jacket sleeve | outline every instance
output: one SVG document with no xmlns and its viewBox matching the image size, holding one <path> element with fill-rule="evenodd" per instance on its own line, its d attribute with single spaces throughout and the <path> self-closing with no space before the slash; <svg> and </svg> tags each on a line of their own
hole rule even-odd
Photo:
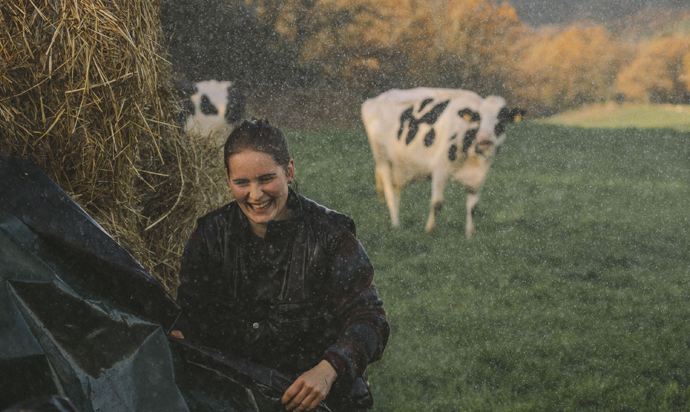
<svg viewBox="0 0 690 412">
<path fill-rule="evenodd" d="M 339 339 L 327 349 L 324 358 L 334 367 L 340 380 L 351 382 L 362 375 L 368 364 L 381 358 L 389 336 L 390 330 L 383 307 L 373 280 L 374 270 L 362 246 L 351 230 L 346 230 L 338 239 L 332 248 L 332 273 L 334 284 L 329 298 L 335 315 L 335 321 L 340 329 Z"/>
</svg>

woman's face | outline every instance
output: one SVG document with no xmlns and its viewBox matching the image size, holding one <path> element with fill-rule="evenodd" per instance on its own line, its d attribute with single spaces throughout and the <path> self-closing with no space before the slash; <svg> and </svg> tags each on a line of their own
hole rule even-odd
<svg viewBox="0 0 690 412">
<path fill-rule="evenodd" d="M 251 150 L 247 150 L 231 156 L 228 160 L 229 170 L 225 169 L 230 188 L 239 206 L 247 217 L 254 232 L 262 238 L 265 234 L 268 222 L 272 220 L 281 220 L 286 219 L 290 216 L 286 206 L 288 194 L 288 183 L 294 179 L 295 170 L 293 160 L 291 159 L 286 170 L 275 161 L 271 155 Z"/>
</svg>

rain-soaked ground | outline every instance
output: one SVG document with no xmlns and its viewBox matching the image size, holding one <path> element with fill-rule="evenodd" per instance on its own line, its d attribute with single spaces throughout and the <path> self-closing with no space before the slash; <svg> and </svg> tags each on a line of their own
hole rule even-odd
<svg viewBox="0 0 690 412">
<path fill-rule="evenodd" d="M 690 231 L 687 203 L 690 198 L 690 134 L 670 129 L 615 129 L 571 127 L 525 122 L 507 129 L 508 136 L 488 175 L 479 205 L 476 238 L 469 240 L 464 237 L 464 192 L 450 183 L 434 234 L 425 234 L 424 227 L 429 210 L 430 184 L 423 181 L 402 192 L 400 229 L 391 229 L 386 205 L 377 202 L 373 159 L 363 130 L 323 130 L 316 132 L 289 132 L 302 194 L 355 218 L 359 237 L 377 269 L 375 280 L 383 297 L 393 330 L 384 359 L 369 368 L 378 411 L 669 410 L 690 406 L 690 359 L 687 355 L 690 344 L 690 304 L 688 238 Z"/>
</svg>

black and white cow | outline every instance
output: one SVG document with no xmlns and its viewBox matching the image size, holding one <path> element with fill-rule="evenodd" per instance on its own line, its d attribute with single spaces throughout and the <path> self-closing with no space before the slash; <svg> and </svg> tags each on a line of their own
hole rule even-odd
<svg viewBox="0 0 690 412">
<path fill-rule="evenodd" d="M 408 90 L 391 90 L 365 101 L 362 106 L 362 118 L 370 142 L 376 165 L 376 181 L 380 199 L 383 191 L 389 210 L 393 227 L 399 226 L 399 206 L 401 189 L 409 183 L 421 179 L 431 177 L 432 186 L 431 210 L 425 231 L 431 231 L 442 208 L 444 190 L 450 177 L 463 186 L 467 194 L 466 235 L 471 238 L 475 231 L 472 219 L 472 213 L 478 202 L 481 188 L 497 150 L 505 138 L 505 124 L 519 121 L 524 114 L 524 109 L 507 109 L 505 99 L 497 96 L 482 97 L 471 91 L 451 89 L 417 88 Z"/>
<path fill-rule="evenodd" d="M 209 80 L 195 83 L 183 82 L 178 82 L 177 86 L 178 94 L 181 100 L 182 110 L 180 118 L 180 123 L 185 133 L 192 133 L 205 136 L 214 135 L 225 137 L 231 131 L 232 125 L 241 119 L 244 112 L 246 100 L 243 90 L 228 81 Z"/>
</svg>

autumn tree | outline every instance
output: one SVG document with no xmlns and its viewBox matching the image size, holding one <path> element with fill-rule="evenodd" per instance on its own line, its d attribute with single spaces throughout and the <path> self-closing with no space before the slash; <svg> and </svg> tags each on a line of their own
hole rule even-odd
<svg viewBox="0 0 690 412">
<path fill-rule="evenodd" d="M 432 2 L 417 0 L 380 1 L 370 4 L 372 13 L 354 21 L 344 36 L 345 42 L 331 42 L 345 59 L 338 67 L 349 67 L 356 61 L 358 65 L 367 62 L 369 75 L 386 80 L 378 83 L 391 87 L 435 86 L 472 89 L 481 94 L 503 93 L 505 80 L 514 65 L 515 45 L 524 29 L 513 8 L 506 3 L 498 5 L 492 0 L 451 0 Z M 349 47 L 341 47 L 346 42 Z M 343 55 L 342 50 L 350 51 Z"/>
<path fill-rule="evenodd" d="M 408 71 L 416 63 L 399 53 L 398 45 L 405 42 L 415 42 L 428 37 L 419 31 L 413 35 L 406 30 L 412 25 L 404 21 L 412 20 L 417 0 L 348 0 L 246 0 L 255 8 L 257 15 L 264 21 L 274 26 L 278 37 L 277 46 L 290 48 L 301 65 L 316 70 L 329 82 L 342 83 L 352 87 L 375 88 L 390 84 L 385 78 L 397 77 Z"/>
<path fill-rule="evenodd" d="M 506 76 L 514 65 L 514 45 L 524 29 L 513 8 L 506 3 L 499 5 L 493 0 L 443 0 L 432 2 L 417 0 L 287 0 L 247 0 L 257 9 L 257 14 L 275 26 L 281 44 L 291 44 L 301 63 L 315 68 L 332 81 L 343 81 L 350 86 L 380 90 L 393 87 L 436 86 L 469 88 L 484 94 L 502 91 Z"/>
<path fill-rule="evenodd" d="M 334 24 L 325 24 L 320 31 L 306 41 L 302 54 L 302 60 L 314 67 L 318 67 L 322 74 L 330 81 L 363 90 L 380 88 L 388 86 L 387 77 L 400 75 L 406 65 L 403 59 L 393 51 L 396 44 L 400 42 L 400 29 L 396 24 L 405 13 L 404 4 L 392 0 L 372 1 L 338 1 L 327 2 L 330 9 L 330 16 L 338 15 L 342 17 Z"/>
<path fill-rule="evenodd" d="M 640 45 L 633 61 L 618 74 L 616 81 L 616 89 L 630 100 L 634 101 L 660 103 L 690 103 L 690 84 L 688 80 L 688 72 L 690 65 L 690 37 L 677 35 L 659 39 Z"/>
<path fill-rule="evenodd" d="M 520 38 L 524 36 L 526 28 L 518 18 L 515 9 L 506 2 L 499 4 L 491 0 L 448 0 L 442 2 L 443 6 L 439 15 L 436 34 L 439 39 L 439 51 L 435 63 L 439 70 L 437 84 L 452 87 L 471 89 L 483 95 L 494 93 L 504 94 L 506 91 L 505 84 L 514 71 Z"/>
<path fill-rule="evenodd" d="M 559 110 L 588 103 L 610 99 L 615 95 L 614 83 L 616 75 L 624 57 L 623 50 L 613 39 L 603 26 L 587 26 L 574 25 L 561 32 L 553 33 L 545 31 L 535 33 L 522 41 L 530 46 L 525 47 L 519 65 L 519 71 L 514 88 L 522 100 L 553 110 Z"/>
<path fill-rule="evenodd" d="M 344 37 L 350 32 L 352 27 L 369 21 L 374 13 L 373 1 L 363 0 L 344 1 L 340 0 L 245 0 L 253 8 L 256 15 L 263 23 L 273 27 L 277 37 L 272 47 L 290 51 L 295 60 L 302 68 L 310 67 L 324 74 L 342 69 L 342 59 L 326 59 L 336 50 L 340 56 L 349 56 L 348 49 L 354 45 Z"/>
</svg>

